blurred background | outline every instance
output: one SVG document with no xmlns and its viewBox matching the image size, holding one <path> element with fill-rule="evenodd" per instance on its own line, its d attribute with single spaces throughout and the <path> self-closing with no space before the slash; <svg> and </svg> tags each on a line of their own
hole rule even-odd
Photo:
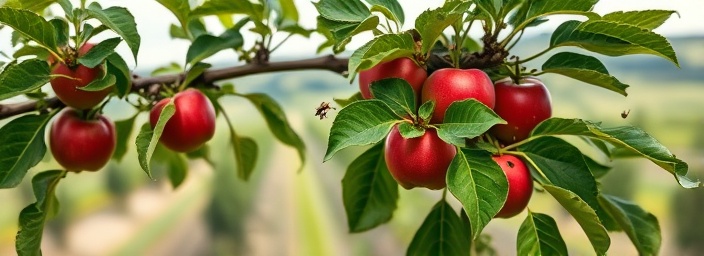
<svg viewBox="0 0 704 256">
<path fill-rule="evenodd" d="M 441 192 L 422 189 L 401 190 L 398 208 L 390 222 L 368 232 L 357 234 L 348 233 L 341 192 L 341 181 L 347 165 L 366 148 L 345 149 L 331 161 L 322 163 L 330 127 L 336 113 L 332 111 L 329 119 L 319 120 L 314 114 L 319 102 L 349 97 L 358 90 L 356 81 L 350 85 L 344 77 L 325 71 L 303 71 L 257 75 L 231 80 L 239 92 L 267 92 L 283 106 L 292 125 L 306 143 L 308 160 L 300 173 L 295 172 L 300 164 L 295 150 L 276 141 L 255 109 L 244 99 L 228 97 L 221 99 L 239 134 L 254 138 L 259 145 L 259 160 L 250 181 L 245 183 L 238 179 L 226 124 L 219 119 L 217 134 L 209 144 L 211 164 L 201 160 L 189 162 L 189 172 L 185 183 L 174 191 L 166 177 L 166 166 L 155 166 L 155 181 L 150 180 L 139 167 L 133 145 L 122 162 L 113 162 L 98 173 L 71 173 L 60 183 L 57 193 L 61 206 L 58 216 L 46 224 L 43 245 L 44 255 L 402 255 L 426 215 L 441 196 Z M 630 1 L 602 0 L 595 10 L 600 13 L 619 10 L 670 9 L 680 12 L 656 31 L 668 37 L 677 52 L 681 68 L 654 56 L 634 56 L 615 58 L 594 55 L 604 62 L 610 73 L 631 86 L 627 97 L 570 79 L 549 75 L 542 77 L 552 95 L 554 117 L 579 118 L 605 122 L 604 126 L 636 125 L 647 131 L 689 164 L 691 176 L 704 178 L 704 35 L 704 3 L 697 0 L 655 1 Z M 699 215 L 704 209 L 704 190 L 682 190 L 670 174 L 645 160 L 619 160 L 611 163 L 615 168 L 601 180 L 602 191 L 634 201 L 659 219 L 662 232 L 661 255 L 700 255 L 704 248 L 704 223 Z M 143 75 L 171 62 L 184 63 L 188 41 L 170 39 L 167 26 L 177 20 L 155 1 L 111 0 L 100 4 L 126 6 L 135 16 L 142 39 L 139 62 L 134 72 Z M 14 238 L 17 231 L 17 217 L 22 208 L 34 201 L 30 181 L 36 172 L 59 167 L 49 155 L 32 171 L 18 189 L 0 190 L 0 255 L 14 255 Z M 554 217 L 572 255 L 592 255 L 593 251 L 580 226 L 548 194 L 535 193 L 529 205 L 531 211 L 547 213 Z M 525 217 L 525 212 L 511 219 L 493 220 L 486 229 L 484 239 L 501 255 L 515 255 L 517 229 Z M 550 30 L 567 18 L 555 17 L 546 26 L 528 31 L 513 53 L 524 58 L 547 48 Z M 313 36 L 309 39 L 294 37 L 272 56 L 273 61 L 311 58 L 322 37 Z M 411 21 L 423 10 L 441 5 L 439 0 L 425 1 L 399 0 L 406 9 L 406 20 Z M 638 254 L 624 233 L 612 234 L 611 255 L 633 255 Z M 303 27 L 315 27 L 315 9 L 309 1 L 297 1 Z M 125 103 L 110 102 L 105 113 L 115 121 L 131 118 Z M 219 67 L 235 65 L 237 58 L 233 53 L 223 53 L 207 60 Z M 7 29 L 0 32 L 0 49 L 9 47 L 9 34 Z M 215 20 L 205 19 L 215 34 L 223 30 Z M 347 49 L 355 49 L 366 41 L 364 37 L 353 41 Z M 528 68 L 539 68 L 546 57 L 528 63 Z M 135 128 L 147 121 L 146 116 L 139 116 Z M 125 45 L 120 45 L 123 56 L 129 56 Z M 629 110 L 631 115 L 622 120 L 621 113 Z M 411 28 L 414 24 L 408 21 L 404 28 Z"/>
</svg>

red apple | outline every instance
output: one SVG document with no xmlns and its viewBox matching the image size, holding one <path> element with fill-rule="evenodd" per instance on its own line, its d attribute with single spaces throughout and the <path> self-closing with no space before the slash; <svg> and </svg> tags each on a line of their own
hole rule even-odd
<svg viewBox="0 0 704 256">
<path fill-rule="evenodd" d="M 95 120 L 82 120 L 78 111 L 71 108 L 67 108 L 58 114 L 50 129 L 49 139 L 50 149 L 56 161 L 68 171 L 96 171 L 102 168 L 110 159 L 115 149 L 116 143 L 116 137 L 114 124 L 106 117 L 98 115 Z"/>
<path fill-rule="evenodd" d="M 495 96 L 493 84 L 486 73 L 478 69 L 466 69 L 466 70 L 450 68 L 446 68 L 438 70 L 431 74 L 425 82 L 422 88 L 421 100 L 423 103 L 430 100 L 435 101 L 436 106 L 430 123 L 441 123 L 444 118 L 445 112 L 452 102 L 470 99 L 475 99 L 493 109 L 495 102 Z"/>
<path fill-rule="evenodd" d="M 537 78 L 528 77 L 521 79 L 519 84 L 514 83 L 510 78 L 504 79 L 496 82 L 495 86 L 496 96 L 496 103 L 494 110 L 500 117 L 506 120 L 507 124 L 497 124 L 489 131 L 504 144 L 511 144 L 526 139 L 532 130 L 541 122 L 551 117 L 551 97 L 545 85 Z"/>
<path fill-rule="evenodd" d="M 501 167 L 505 174 L 508 182 L 508 193 L 506 201 L 500 211 L 496 215 L 495 217 L 504 218 L 509 218 L 518 214 L 526 208 L 531 197 L 533 189 L 533 183 L 531 175 L 526 165 L 518 158 L 512 155 L 503 155 L 499 156 L 493 156 L 493 160 Z"/>
<path fill-rule="evenodd" d="M 52 68 L 51 75 L 60 75 L 51 79 L 50 83 L 56 95 L 62 102 L 71 107 L 78 109 L 89 109 L 94 107 L 101 103 L 112 90 L 112 86 L 100 91 L 85 91 L 78 89 L 89 84 L 103 75 L 103 71 L 101 67 L 89 68 L 80 64 L 70 67 L 64 63 L 56 63 Z M 79 51 L 80 55 L 94 47 L 90 44 L 85 44 Z"/>
<path fill-rule="evenodd" d="M 164 128 L 160 141 L 169 149 L 180 152 L 188 152 L 196 150 L 213 137 L 215 130 L 215 111 L 213 105 L 203 93 L 195 89 L 189 88 L 182 92 L 178 93 L 174 96 L 175 114 L 169 119 Z M 153 108 L 150 113 L 150 123 L 153 130 L 164 107 L 169 102 L 170 98 L 166 98 L 158 102 Z"/>
<path fill-rule="evenodd" d="M 396 125 L 391 131 L 386 140 L 385 147 L 385 158 L 388 169 L 397 182 L 406 189 L 410 189 L 416 187 L 424 187 L 435 190 L 444 188 L 446 185 L 446 175 L 447 169 L 456 153 L 456 148 L 440 139 L 434 129 L 426 129 L 425 135 L 415 138 L 407 139 L 402 137 Z"/>
<path fill-rule="evenodd" d="M 411 86 L 416 94 L 419 95 L 422 86 L 427 77 L 427 73 L 425 69 L 417 65 L 413 60 L 404 57 L 381 63 L 367 70 L 360 71 L 359 80 L 360 91 L 364 99 L 369 99 L 374 98 L 370 90 L 370 86 L 372 82 L 388 78 L 400 78 L 406 80 Z"/>
</svg>

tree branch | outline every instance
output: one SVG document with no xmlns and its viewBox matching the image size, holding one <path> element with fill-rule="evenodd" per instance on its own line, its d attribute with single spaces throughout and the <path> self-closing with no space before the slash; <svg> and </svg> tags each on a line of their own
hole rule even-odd
<svg viewBox="0 0 704 256">
<path fill-rule="evenodd" d="M 337 58 L 332 55 L 326 56 L 302 60 L 247 64 L 240 66 L 231 67 L 219 69 L 212 69 L 205 72 L 196 80 L 195 84 L 210 84 L 218 81 L 250 75 L 264 73 L 284 71 L 311 70 L 326 70 L 341 74 L 347 73 L 348 58 Z M 43 106 L 38 106 L 39 101 L 31 101 L 9 104 L 0 104 L 0 120 L 17 115 L 29 112 L 60 108 L 65 106 L 57 97 L 47 98 Z M 133 79 L 132 91 L 137 92 L 148 90 L 151 85 L 158 85 L 169 84 L 184 80 L 185 73 L 180 74 L 168 75 L 150 77 L 138 77 Z"/>
</svg>

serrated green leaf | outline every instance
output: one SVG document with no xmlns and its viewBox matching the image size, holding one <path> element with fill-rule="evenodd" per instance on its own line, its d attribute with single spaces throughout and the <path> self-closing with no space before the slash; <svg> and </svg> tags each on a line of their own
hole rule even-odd
<svg viewBox="0 0 704 256">
<path fill-rule="evenodd" d="M 223 50 L 233 48 L 237 48 L 243 46 L 244 40 L 238 29 L 234 30 L 231 29 L 226 31 L 218 37 L 206 34 L 200 36 L 192 43 L 187 52 L 186 61 L 189 66 L 192 66 L 201 61 Z"/>
<path fill-rule="evenodd" d="M 61 47 L 67 45 L 69 40 L 69 27 L 68 23 L 64 20 L 59 18 L 56 18 L 49 21 L 54 28 L 57 33 L 56 34 L 55 33 L 57 46 Z"/>
<path fill-rule="evenodd" d="M 560 74 L 583 82 L 599 86 L 606 89 L 616 92 L 624 96 L 628 96 L 625 90 L 630 86 L 622 83 L 608 72 L 608 71 L 601 61 L 593 57 L 570 52 L 561 52 L 552 56 L 542 65 L 543 72 Z"/>
<path fill-rule="evenodd" d="M 469 255 L 471 251 L 471 238 L 469 230 L 464 229 L 460 218 L 451 206 L 446 201 L 442 200 L 433 207 L 421 226 L 416 232 L 407 250 L 406 255 L 410 256 L 421 255 Z"/>
<path fill-rule="evenodd" d="M 597 197 L 599 193 L 596 180 L 592 174 L 589 167 L 585 162 L 583 154 L 574 146 L 559 138 L 551 137 L 542 137 L 531 141 L 518 149 L 523 152 L 535 169 L 545 178 L 547 178 L 548 185 L 553 185 L 574 193 L 577 195 L 593 209 L 600 219 L 604 226 L 609 227 L 616 225 L 599 205 Z"/>
<path fill-rule="evenodd" d="M 265 119 L 270 130 L 279 141 L 287 145 L 294 147 L 298 152 L 299 158 L 301 162 L 300 171 L 304 167 L 306 158 L 305 155 L 305 145 L 297 133 L 292 128 L 287 118 L 285 113 L 279 104 L 267 94 L 256 93 L 243 95 L 245 97 L 256 107 Z"/>
<path fill-rule="evenodd" d="M 402 7 L 397 0 L 365 0 L 368 4 L 372 5 L 371 7 L 371 11 L 379 11 L 383 13 L 388 19 L 395 21 L 402 25 L 405 21 L 405 15 Z"/>
<path fill-rule="evenodd" d="M 607 166 L 596 161 L 590 157 L 584 155 L 584 158 L 585 162 L 589 168 L 593 176 L 598 179 L 602 177 L 608 173 L 611 169 L 611 166 Z"/>
<path fill-rule="evenodd" d="M 469 149 L 463 148 L 456 155 L 448 168 L 447 177 L 447 188 L 460 202 L 467 213 L 472 227 L 471 232 L 471 236 L 472 240 L 476 239 L 485 227 L 501 209 L 506 199 L 508 192 L 508 182 L 504 173 L 496 162 L 492 158 L 490 153 L 482 150 Z"/>
<path fill-rule="evenodd" d="M 362 232 L 373 228 L 390 220 L 394 211 L 397 207 L 398 191 L 398 185 L 391 175 L 387 168 L 383 152 L 384 144 L 379 143 L 358 157 L 349 165 L 342 181 L 343 195 L 343 200 L 347 216 L 349 230 L 353 233 Z"/>
<path fill-rule="evenodd" d="M 92 81 L 87 85 L 83 87 L 78 87 L 78 89 L 85 91 L 101 91 L 106 89 L 112 86 L 116 83 L 116 79 L 115 75 L 111 74 L 106 74 L 105 76 L 100 79 L 97 79 Z"/>
<path fill-rule="evenodd" d="M 314 4 L 321 17 L 333 21 L 352 23 L 361 22 L 371 16 L 371 13 L 367 7 L 359 0 L 322 0 Z"/>
<path fill-rule="evenodd" d="M 329 30 L 331 38 L 334 42 L 333 49 L 335 53 L 339 53 L 343 51 L 346 44 L 350 41 L 353 36 L 363 32 L 375 29 L 379 23 L 379 16 L 371 16 L 362 21 L 352 23 L 330 20 L 326 19 L 322 17 L 318 17 L 318 27 L 320 28 Z"/>
<path fill-rule="evenodd" d="M 164 107 L 153 130 L 151 128 L 150 123 L 145 123 L 142 127 L 136 139 L 136 144 L 138 155 L 139 164 L 149 177 L 152 178 L 150 163 L 153 153 L 162 134 L 165 126 L 168 121 L 175 113 L 176 109 L 172 98 Z"/>
<path fill-rule="evenodd" d="M 419 15 L 415 22 L 415 27 L 422 39 L 421 53 L 428 53 L 432 48 L 434 46 L 437 39 L 447 27 L 454 23 L 463 16 L 464 12 L 468 9 L 471 3 L 470 2 L 456 1 L 446 1 L 442 7 L 432 10 L 425 11 Z"/>
<path fill-rule="evenodd" d="M 593 209 L 576 194 L 562 188 L 550 185 L 543 185 L 543 188 L 553 196 L 576 220 L 585 232 L 597 255 L 605 255 L 609 247 L 611 242 L 607 232 Z"/>
<path fill-rule="evenodd" d="M 443 123 L 437 124 L 438 136 L 446 142 L 454 145 L 461 146 L 465 145 L 465 138 L 474 138 L 486 132 L 493 126 L 497 124 L 503 124 L 507 123 L 489 108 L 475 99 L 468 99 L 466 100 L 452 103 L 446 111 Z"/>
<path fill-rule="evenodd" d="M 162 145 L 159 145 L 155 148 L 151 163 L 152 165 L 159 163 L 165 167 L 169 179 L 174 189 L 178 188 L 182 184 L 186 177 L 188 173 L 188 163 L 186 158 L 182 154 L 172 151 L 168 149 Z"/>
<path fill-rule="evenodd" d="M 187 26 L 188 21 L 190 12 L 191 12 L 191 8 L 188 1 L 178 0 L 157 0 L 157 2 L 166 8 L 173 13 L 181 25 L 183 27 Z M 182 32 L 184 30 L 178 29 Z M 188 39 L 187 35 L 185 38 Z"/>
<path fill-rule="evenodd" d="M 499 17 L 498 16 L 501 6 L 498 6 L 502 3 L 501 2 L 493 0 L 474 0 L 474 2 L 479 10 L 483 11 L 486 15 L 492 18 L 492 20 L 498 21 Z"/>
<path fill-rule="evenodd" d="M 340 99 L 336 98 L 332 99 L 340 106 L 338 107 L 344 107 L 354 102 L 361 100 L 363 100 L 363 98 L 360 92 L 358 92 L 346 99 Z"/>
<path fill-rule="evenodd" d="M 116 77 L 115 86 L 117 91 L 118 97 L 122 98 L 126 96 L 130 91 L 132 86 L 132 82 L 131 71 L 122 57 L 116 53 L 114 53 L 109 56 L 106 59 L 107 74 L 111 74 Z"/>
<path fill-rule="evenodd" d="M 657 28 L 661 26 L 666 20 L 670 18 L 675 11 L 665 10 L 645 10 L 641 11 L 627 11 L 629 12 L 620 11 L 607 14 L 602 17 L 603 20 L 612 21 L 625 24 L 628 24 L 642 28 L 652 30 Z"/>
<path fill-rule="evenodd" d="M 517 255 L 568 255 L 566 245 L 559 231 L 557 224 L 554 219 L 548 215 L 539 213 L 535 213 L 528 211 L 528 214 L 526 218 L 519 228 L 517 242 Z"/>
<path fill-rule="evenodd" d="M 403 138 L 408 139 L 420 137 L 424 135 L 425 133 L 425 128 L 420 127 L 413 124 L 414 123 L 406 122 L 400 122 L 398 126 L 399 132 Z"/>
<path fill-rule="evenodd" d="M 66 175 L 66 171 L 56 170 L 52 170 L 39 173 L 32 180 L 33 189 L 36 200 L 36 202 L 29 205 L 20 212 L 19 219 L 19 229 L 15 240 L 16 251 L 18 255 L 42 255 L 41 248 L 41 244 L 45 223 L 50 216 L 58 210 L 58 201 L 55 195 L 55 191 L 59 181 Z"/>
<path fill-rule="evenodd" d="M 17 32 L 45 47 L 52 50 L 57 48 L 56 35 L 56 30 L 52 24 L 39 15 L 31 11 L 22 9 L 17 9 L 5 7 L 0 7 L 0 23 L 13 28 Z"/>
<path fill-rule="evenodd" d="M 115 122 L 116 136 L 116 146 L 112 158 L 117 161 L 121 161 L 124 156 L 127 152 L 128 148 L 128 141 L 130 141 L 131 135 L 134 129 L 134 125 L 137 115 L 136 114 L 130 118 L 123 120 Z"/>
<path fill-rule="evenodd" d="M 99 65 L 109 56 L 114 53 L 117 46 L 123 39 L 116 37 L 102 41 L 93 47 L 85 54 L 77 59 L 77 62 L 89 68 L 93 68 Z"/>
<path fill-rule="evenodd" d="M 30 169 L 40 162 L 46 153 L 45 137 L 45 129 L 48 122 L 52 116 L 51 114 L 42 114 L 40 115 L 25 115 L 11 121 L 0 128 L 0 150 L 2 157 L 0 160 L 0 188 L 11 188 L 15 187 L 19 184 Z"/>
<path fill-rule="evenodd" d="M 551 38 L 551 48 L 563 46 L 576 46 L 594 52 L 610 56 L 618 56 L 636 54 L 649 54 L 662 57 L 672 62 L 679 67 L 679 64 L 673 48 L 666 38 L 649 30 L 632 25 L 610 21 L 598 20 L 591 20 L 584 22 L 572 21 L 565 22 L 556 29 Z"/>
<path fill-rule="evenodd" d="M 412 57 L 415 51 L 415 42 L 410 34 L 406 33 L 401 34 L 385 34 L 378 36 L 355 51 L 350 58 L 348 65 L 349 76 L 350 81 L 355 78 L 358 71 L 370 69 L 382 62 L 404 57 Z"/>
<path fill-rule="evenodd" d="M 33 91 L 48 83 L 50 80 L 50 72 L 48 64 L 45 60 L 31 59 L 22 62 L 6 66 L 0 74 L 0 100 L 6 99 L 29 92 Z"/>
<path fill-rule="evenodd" d="M 125 8 L 121 7 L 110 7 L 104 10 L 98 3 L 94 2 L 88 6 L 87 13 L 89 16 L 96 19 L 122 37 L 130 48 L 136 63 L 137 61 L 137 56 L 141 42 L 141 38 L 137 30 L 133 15 Z"/>
<path fill-rule="evenodd" d="M 329 139 L 324 161 L 330 160 L 334 154 L 343 149 L 350 146 L 359 146 L 373 144 L 383 140 L 388 134 L 394 125 L 400 121 L 394 113 L 384 102 L 377 100 L 365 100 L 355 102 L 342 109 L 336 117 L 330 130 Z"/>
<path fill-rule="evenodd" d="M 49 51 L 44 48 L 39 46 L 25 45 L 24 46 L 13 53 L 12 57 L 16 59 L 25 56 L 34 56 L 38 59 L 46 60 L 50 54 Z"/>
<path fill-rule="evenodd" d="M 573 14 L 584 15 L 590 17 L 599 17 L 591 11 L 598 0 L 574 0 L 570 1 L 554 0 L 536 0 L 532 1 L 526 1 L 523 5 L 522 12 L 519 10 L 520 15 L 514 16 L 512 19 L 512 24 L 519 27 L 524 26 L 541 17 L 558 14 Z"/>
<path fill-rule="evenodd" d="M 673 174 L 682 187 L 689 188 L 701 187 L 701 183 L 697 180 L 693 180 L 687 177 L 688 167 L 687 163 L 677 158 L 665 147 L 654 138 L 639 128 L 632 126 L 627 126 L 611 128 L 602 128 L 599 124 L 592 122 L 579 119 L 573 119 L 551 118 L 541 123 L 532 131 L 531 136 L 573 135 L 582 136 L 609 142 L 623 149 L 637 154 L 648 159 L 662 168 Z"/>
<path fill-rule="evenodd" d="M 638 251 L 639 255 L 658 255 L 661 244 L 661 236 L 660 227 L 657 218 L 652 214 L 645 211 L 637 205 L 631 202 L 609 195 L 601 195 L 598 200 L 602 206 L 616 221 L 629 237 Z"/>
<path fill-rule="evenodd" d="M 412 87 L 406 80 L 398 78 L 388 78 L 376 81 L 371 83 L 370 88 L 371 92 L 375 99 L 377 99 L 385 103 L 401 118 L 408 116 L 415 117 L 416 103 L 416 95 Z"/>
</svg>

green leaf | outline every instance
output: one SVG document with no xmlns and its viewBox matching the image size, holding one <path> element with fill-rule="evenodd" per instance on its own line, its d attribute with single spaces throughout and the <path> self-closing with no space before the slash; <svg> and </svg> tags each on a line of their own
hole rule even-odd
<svg viewBox="0 0 704 256">
<path fill-rule="evenodd" d="M 188 21 L 190 12 L 191 12 L 191 8 L 188 1 L 178 0 L 158 0 L 156 1 L 172 12 L 175 16 L 181 25 L 183 27 L 187 26 Z M 187 35 L 185 38 L 188 39 Z M 178 30 L 182 31 L 181 29 Z"/>
<path fill-rule="evenodd" d="M 425 123 L 429 123 L 435 108 L 435 101 L 427 101 L 421 105 L 418 111 L 418 115 L 421 120 Z"/>
<path fill-rule="evenodd" d="M 172 98 L 164 107 L 153 130 L 151 128 L 150 123 L 145 123 L 142 127 L 136 139 L 136 144 L 138 155 L 139 164 L 149 177 L 152 178 L 151 170 L 149 164 L 154 151 L 163 132 L 165 126 L 168 121 L 175 113 L 176 109 Z"/>
<path fill-rule="evenodd" d="M 553 185 L 572 192 L 576 194 L 596 212 L 601 220 L 607 227 L 613 224 L 598 203 L 597 197 L 599 193 L 596 181 L 584 159 L 583 154 L 574 146 L 559 138 L 551 137 L 540 137 L 523 146 L 519 147 L 520 151 L 524 152 L 529 161 L 544 178 L 547 178 L 548 185 Z"/>
<path fill-rule="evenodd" d="M 334 52 L 339 53 L 344 51 L 345 45 L 350 41 L 353 36 L 363 32 L 375 29 L 379 23 L 379 16 L 371 16 L 363 21 L 351 23 L 339 21 L 329 20 L 322 17 L 318 17 L 318 27 L 329 30 L 329 31 L 334 43 L 333 48 Z"/>
<path fill-rule="evenodd" d="M 347 216 L 349 230 L 353 233 L 362 232 L 373 228 L 390 220 L 394 211 L 397 207 L 398 191 L 398 185 L 387 168 L 383 151 L 384 143 L 379 143 L 358 157 L 349 165 L 342 181 L 343 195 L 343 200 Z"/>
<path fill-rule="evenodd" d="M 554 219 L 548 215 L 539 213 L 535 213 L 528 211 L 528 214 L 526 218 L 519 228 L 517 242 L 517 255 L 568 255 L 566 245 L 559 231 L 557 224 Z"/>
<path fill-rule="evenodd" d="M 49 49 L 53 50 L 57 48 L 56 35 L 56 30 L 52 24 L 39 15 L 31 11 L 22 9 L 17 9 L 5 7 L 0 7 L 0 24 L 4 24 L 12 28 L 17 32 L 28 38 Z"/>
<path fill-rule="evenodd" d="M 463 225 L 459 216 L 445 200 L 441 200 L 433 208 L 415 234 L 408 248 L 406 255 L 470 255 L 470 246 L 472 241 L 469 230 L 463 229 Z"/>
<path fill-rule="evenodd" d="M 675 157 L 670 151 L 654 138 L 639 128 L 632 126 L 628 126 L 609 128 L 602 128 L 599 124 L 579 119 L 573 119 L 551 118 L 541 123 L 532 131 L 531 136 L 576 135 L 605 141 L 648 159 L 662 168 L 673 174 L 682 187 L 689 188 L 695 188 L 702 185 L 698 180 L 693 180 L 687 177 L 688 167 L 687 163 Z"/>
<path fill-rule="evenodd" d="M 402 137 L 407 139 L 416 138 L 424 135 L 425 133 L 425 128 L 424 128 L 417 126 L 410 122 L 402 122 L 398 124 L 398 126 L 399 132 Z"/>
<path fill-rule="evenodd" d="M 521 8 L 523 12 L 519 11 L 519 13 L 526 13 L 523 15 L 516 15 L 512 20 L 512 25 L 517 26 L 526 25 L 541 17 L 558 14 L 576 14 L 594 17 L 598 17 L 598 15 L 590 12 L 598 1 L 599 0 L 573 0 L 569 1 L 555 0 L 535 0 L 533 1 L 526 1 Z"/>
<path fill-rule="evenodd" d="M 306 160 L 305 153 L 305 144 L 298 135 L 292 128 L 281 106 L 272 98 L 269 95 L 260 93 L 256 93 L 243 95 L 245 97 L 256 107 L 265 119 L 271 131 L 280 142 L 293 147 L 297 150 L 301 163 L 299 170 L 303 168 Z"/>
<path fill-rule="evenodd" d="M 584 154 L 584 159 L 592 174 L 597 179 L 602 177 L 608 173 L 611 169 L 611 167 L 602 164 L 585 155 Z"/>
<path fill-rule="evenodd" d="M 396 21 L 402 25 L 405 21 L 405 17 L 402 6 L 398 2 L 397 0 L 365 0 L 368 4 L 372 5 L 371 11 L 379 11 L 383 13 L 387 18 L 391 20 Z"/>
<path fill-rule="evenodd" d="M 416 95 L 410 84 L 406 80 L 398 78 L 388 78 L 372 82 L 370 86 L 371 91 L 374 98 L 384 102 L 400 117 L 403 118 L 408 115 L 415 118 L 416 100 Z"/>
<path fill-rule="evenodd" d="M 422 39 L 421 53 L 428 53 L 432 48 L 434 46 L 437 39 L 447 27 L 454 23 L 463 16 L 464 12 L 468 9 L 471 3 L 470 2 L 456 1 L 446 1 L 442 7 L 432 10 L 425 11 L 419 15 L 415 22 L 415 28 L 419 33 Z"/>
<path fill-rule="evenodd" d="M 503 124 L 507 123 L 503 120 L 489 108 L 475 99 L 469 99 L 452 103 L 446 111 L 443 123 L 437 124 L 438 136 L 446 142 L 462 147 L 465 143 L 465 138 L 474 138 L 486 132 L 493 126 L 497 124 Z"/>
<path fill-rule="evenodd" d="M 255 4 L 247 0 L 209 0 L 202 5 L 197 7 L 190 12 L 192 16 L 218 15 L 227 14 L 247 14 L 254 21 L 259 21 L 263 20 L 263 16 L 264 6 L 260 4 Z"/>
<path fill-rule="evenodd" d="M 55 195 L 55 191 L 59 181 L 66 175 L 66 171 L 56 170 L 42 172 L 34 176 L 32 180 L 33 189 L 36 201 L 23 209 L 20 213 L 19 218 L 19 230 L 16 237 L 16 251 L 18 255 L 42 255 L 41 248 L 41 243 L 45 224 L 48 219 L 58 211 L 58 200 Z"/>
<path fill-rule="evenodd" d="M 132 79 L 130 70 L 126 63 L 122 57 L 116 53 L 113 53 L 106 58 L 107 74 L 110 74 L 116 77 L 115 85 L 118 95 L 118 97 L 122 98 L 126 96 L 130 91 L 132 86 Z"/>
<path fill-rule="evenodd" d="M 616 221 L 625 232 L 633 243 L 638 251 L 639 255 L 658 255 L 661 244 L 661 232 L 657 218 L 652 214 L 645 211 L 637 205 L 631 202 L 609 195 L 601 195 L 598 200 L 603 207 Z"/>
<path fill-rule="evenodd" d="M 122 39 L 118 37 L 107 39 L 92 47 L 85 55 L 78 58 L 78 63 L 82 64 L 87 67 L 93 68 L 99 65 L 109 56 L 114 53 L 115 49 Z"/>
<path fill-rule="evenodd" d="M 46 153 L 45 136 L 45 129 L 48 122 L 53 114 L 42 114 L 40 115 L 25 115 L 11 121 L 0 128 L 0 150 L 2 157 L 0 160 L 0 188 L 11 188 L 15 187 L 19 184 L 30 169 L 40 162 Z"/>
<path fill-rule="evenodd" d="M 13 53 L 12 57 L 16 59 L 17 59 L 24 56 L 35 56 L 39 59 L 46 60 L 50 54 L 48 50 L 39 46 L 25 45 L 24 46 Z"/>
<path fill-rule="evenodd" d="M 69 25 L 65 20 L 58 18 L 56 18 L 49 21 L 54 28 L 57 33 L 56 34 L 55 33 L 57 46 L 65 46 L 68 44 L 69 38 Z"/>
<path fill-rule="evenodd" d="M 412 57 L 415 51 L 415 43 L 412 36 L 408 33 L 404 33 L 402 34 L 384 34 L 375 38 L 358 49 L 352 54 L 348 63 L 348 69 L 350 73 L 349 77 L 350 81 L 356 77 L 356 73 L 360 71 L 369 69 L 383 62 L 404 57 Z"/>
<path fill-rule="evenodd" d="M 191 45 L 188 50 L 186 60 L 187 64 L 191 66 L 195 65 L 195 63 L 199 62 L 223 50 L 228 49 L 242 47 L 244 40 L 238 29 L 234 30 L 232 29 L 226 31 L 218 37 L 206 34 L 199 36 Z"/>
<path fill-rule="evenodd" d="M 501 6 L 496 6 L 501 4 L 501 2 L 494 0 L 476 0 L 474 1 L 477 7 L 478 8 L 490 17 L 495 21 L 499 19 L 498 15 L 499 9 L 500 11 Z"/>
<path fill-rule="evenodd" d="M 188 85 L 190 85 L 194 80 L 200 76 L 207 70 L 212 67 L 212 65 L 207 63 L 199 62 L 197 62 L 189 69 L 183 82 L 183 84 Z"/>
<path fill-rule="evenodd" d="M 153 160 L 151 164 L 160 163 L 166 167 L 167 175 L 174 189 L 178 188 L 182 184 L 186 177 L 188 173 L 188 163 L 186 158 L 182 154 L 172 151 L 168 149 L 162 145 L 158 145 L 155 149 L 152 159 Z"/>
<path fill-rule="evenodd" d="M 0 100 L 6 99 L 29 92 L 33 91 L 48 83 L 50 80 L 50 72 L 48 64 L 45 60 L 31 59 L 19 63 L 6 66 L 0 75 Z"/>
<path fill-rule="evenodd" d="M 671 61 L 679 67 L 679 64 L 674 50 L 666 38 L 649 30 L 632 25 L 610 21 L 598 20 L 590 20 L 585 22 L 573 21 L 568 21 L 559 26 L 552 35 L 550 44 L 552 48 L 563 46 L 576 46 L 594 52 L 610 56 L 618 56 L 634 54 L 649 54 L 661 57 Z"/>
<path fill-rule="evenodd" d="M 127 152 L 128 148 L 128 141 L 130 140 L 132 132 L 134 129 L 134 124 L 136 119 L 138 115 L 136 114 L 130 118 L 123 120 L 115 122 L 116 134 L 116 147 L 114 152 L 112 158 L 117 161 L 121 161 L 124 156 Z"/>
<path fill-rule="evenodd" d="M 322 0 L 314 4 L 320 16 L 328 20 L 342 22 L 351 23 L 362 22 L 372 15 L 367 7 L 360 0 Z"/>
<path fill-rule="evenodd" d="M 553 196 L 576 220 L 585 232 L 597 255 L 605 255 L 610 245 L 610 239 L 606 230 L 599 220 L 599 218 L 591 207 L 576 194 L 570 191 L 555 186 L 544 184 L 543 188 Z"/>
<path fill-rule="evenodd" d="M 593 57 L 570 52 L 562 52 L 556 54 L 551 57 L 542 65 L 543 72 L 560 74 L 583 82 L 599 86 L 606 89 L 616 92 L 624 96 L 627 96 L 626 89 L 630 86 L 622 83 L 612 75 L 611 76 L 605 66 L 598 59 Z"/>
<path fill-rule="evenodd" d="M 607 14 L 602 17 L 602 20 L 611 21 L 619 23 L 628 24 L 642 28 L 646 29 L 651 30 L 655 29 L 661 26 L 666 20 L 670 18 L 675 11 L 665 10 L 644 10 L 642 11 L 630 11 L 626 12 L 620 11 Z"/>
<path fill-rule="evenodd" d="M 341 107 L 344 107 L 354 102 L 361 100 L 363 100 L 363 98 L 360 92 L 358 92 L 346 99 L 340 99 L 336 98 L 332 99 Z"/>
<path fill-rule="evenodd" d="M 122 37 L 125 41 L 131 50 L 136 63 L 141 40 L 141 38 L 137 30 L 133 15 L 125 8 L 121 7 L 110 7 L 104 10 L 98 3 L 94 2 L 88 6 L 87 12 L 89 16 L 96 19 Z"/>
<path fill-rule="evenodd" d="M 340 110 L 333 123 L 330 132 L 329 139 L 324 161 L 330 160 L 334 154 L 343 149 L 350 146 L 359 146 L 377 143 L 385 138 L 396 123 L 400 122 L 394 113 L 384 102 L 377 100 L 366 100 L 355 102 Z"/>
<path fill-rule="evenodd" d="M 482 150 L 468 149 L 462 148 L 455 156 L 448 169 L 446 178 L 448 190 L 458 199 L 467 213 L 472 227 L 471 232 L 471 236 L 472 240 L 476 239 L 485 227 L 501 209 L 506 199 L 508 192 L 508 182 L 504 173 L 497 163 L 492 158 L 490 153 Z"/>
<path fill-rule="evenodd" d="M 299 14 L 293 0 L 275 0 L 273 1 L 269 1 L 269 7 L 277 13 L 277 17 L 275 22 L 278 28 L 287 27 L 291 27 L 297 24 L 299 19 Z"/>
<path fill-rule="evenodd" d="M 105 76 L 100 79 L 97 79 L 92 81 L 87 85 L 83 87 L 78 87 L 78 89 L 85 91 L 101 91 L 106 89 L 112 86 L 116 83 L 116 79 L 115 75 L 110 74 L 106 74 Z"/>
</svg>

